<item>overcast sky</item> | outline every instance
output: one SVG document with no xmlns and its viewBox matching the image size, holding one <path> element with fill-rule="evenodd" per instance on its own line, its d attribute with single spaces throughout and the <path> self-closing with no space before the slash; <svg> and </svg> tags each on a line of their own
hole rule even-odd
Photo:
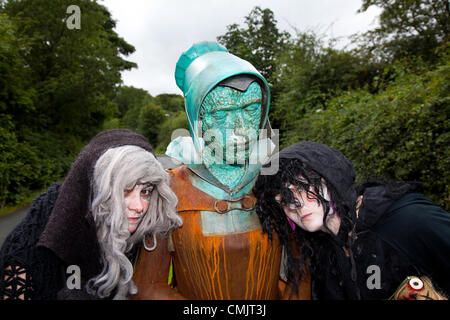
<svg viewBox="0 0 450 320">
<path fill-rule="evenodd" d="M 113 17 L 117 21 L 116 32 L 136 48 L 135 54 L 129 55 L 127 59 L 137 63 L 139 68 L 122 73 L 123 83 L 127 85 L 145 89 L 153 96 L 163 93 L 182 93 L 175 84 L 174 73 L 176 63 L 182 52 L 186 50 L 194 43 L 205 41 L 216 41 L 217 36 L 225 34 L 227 25 L 236 23 L 244 27 L 244 19 L 256 5 L 263 9 L 268 8 L 272 10 L 277 21 L 279 30 L 286 31 L 293 33 L 295 28 L 301 31 L 311 30 L 333 37 L 343 37 L 340 46 L 347 44 L 345 40 L 348 36 L 374 28 L 377 23 L 376 18 L 380 11 L 374 6 L 364 13 L 357 14 L 357 10 L 361 7 L 361 0 L 203 0 L 184 1 L 180 0 L 103 0 L 99 1 L 109 9 Z"/>
</svg>

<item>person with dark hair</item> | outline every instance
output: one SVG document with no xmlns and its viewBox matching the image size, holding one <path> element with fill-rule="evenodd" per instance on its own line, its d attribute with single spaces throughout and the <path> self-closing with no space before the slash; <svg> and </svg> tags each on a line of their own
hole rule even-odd
<svg viewBox="0 0 450 320">
<path fill-rule="evenodd" d="M 160 236 L 182 224 L 181 218 L 176 214 L 177 199 L 169 185 L 169 177 L 155 157 L 146 137 L 125 129 L 117 129 L 98 133 L 79 154 L 63 183 L 56 183 L 34 200 L 26 217 L 5 240 L 0 252 L 0 299 L 46 300 L 59 299 L 125 299 L 138 291 L 133 281 L 133 260 L 137 249 L 147 235 Z"/>
<path fill-rule="evenodd" d="M 269 235 L 278 234 L 284 253 L 284 271 L 287 281 L 294 290 L 304 274 L 310 274 L 312 299 L 342 300 L 379 299 L 399 298 L 404 299 L 442 299 L 450 293 L 450 214 L 420 193 L 420 184 L 404 182 L 366 182 L 354 187 L 355 173 L 351 162 L 339 151 L 323 144 L 303 141 L 285 148 L 271 159 L 279 162 L 279 171 L 274 175 L 260 175 L 253 190 L 258 200 L 256 210 L 265 230 Z"/>
</svg>

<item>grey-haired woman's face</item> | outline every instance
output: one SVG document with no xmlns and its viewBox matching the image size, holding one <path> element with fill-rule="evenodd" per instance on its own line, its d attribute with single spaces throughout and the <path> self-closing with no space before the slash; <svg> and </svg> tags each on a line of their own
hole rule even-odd
<svg viewBox="0 0 450 320">
<path fill-rule="evenodd" d="M 126 210 L 125 214 L 128 222 L 128 230 L 131 234 L 136 230 L 142 220 L 148 209 L 152 190 L 153 190 L 153 185 L 137 184 L 132 189 L 128 190 L 124 190 L 124 198 Z"/>
</svg>

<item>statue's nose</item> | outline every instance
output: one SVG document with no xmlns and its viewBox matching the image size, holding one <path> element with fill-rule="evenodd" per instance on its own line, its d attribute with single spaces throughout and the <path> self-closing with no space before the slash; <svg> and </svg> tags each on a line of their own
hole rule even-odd
<svg viewBox="0 0 450 320">
<path fill-rule="evenodd" d="M 237 111 L 236 120 L 234 131 L 234 134 L 237 135 L 246 135 L 247 133 L 247 129 L 245 126 L 245 122 L 241 111 Z"/>
</svg>

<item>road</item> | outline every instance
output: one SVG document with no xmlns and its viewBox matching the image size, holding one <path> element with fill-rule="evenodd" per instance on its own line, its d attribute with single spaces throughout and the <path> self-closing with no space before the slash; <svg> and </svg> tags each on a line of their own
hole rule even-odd
<svg viewBox="0 0 450 320">
<path fill-rule="evenodd" d="M 0 246 L 1 246 L 8 235 L 14 228 L 17 224 L 21 222 L 26 215 L 29 209 L 30 205 L 21 208 L 12 213 L 0 216 Z"/>
<path fill-rule="evenodd" d="M 24 207 L 19 209 L 14 212 L 0 217 L 0 247 L 8 235 L 14 228 L 17 224 L 21 222 L 26 215 L 30 206 L 30 204 Z M 166 155 L 156 155 L 157 158 L 161 163 L 165 169 L 177 167 L 180 164 Z"/>
</svg>

